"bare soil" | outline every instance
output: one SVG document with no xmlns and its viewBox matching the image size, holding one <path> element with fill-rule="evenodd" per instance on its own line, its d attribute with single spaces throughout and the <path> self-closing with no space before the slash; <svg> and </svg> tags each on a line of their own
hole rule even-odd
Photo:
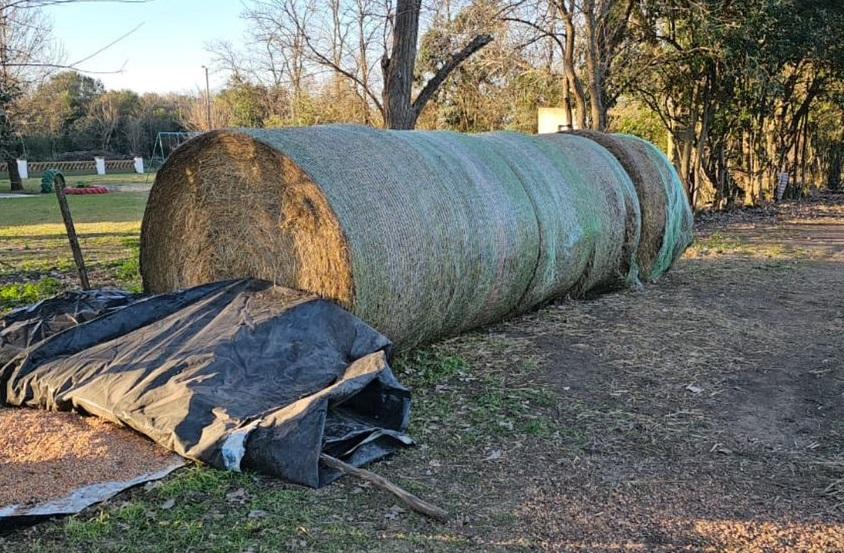
<svg viewBox="0 0 844 553">
<path fill-rule="evenodd" d="M 580 452 L 560 451 L 540 443 L 506 452 L 513 488 L 507 492 L 522 540 L 548 551 L 844 551 L 844 196 L 825 196 L 812 201 L 760 210 L 703 217 L 698 226 L 698 243 L 661 283 L 639 292 L 606 295 L 590 301 L 563 303 L 504 326 L 501 333 L 527 341 L 523 349 L 535 352 L 540 375 L 560 395 L 553 421 L 577 434 Z M 511 527 L 496 539 L 501 544 L 514 538 Z"/>
</svg>

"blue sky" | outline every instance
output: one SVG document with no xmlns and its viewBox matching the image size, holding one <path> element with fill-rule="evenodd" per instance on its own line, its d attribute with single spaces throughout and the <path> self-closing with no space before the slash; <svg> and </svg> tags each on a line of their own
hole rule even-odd
<svg viewBox="0 0 844 553">
<path fill-rule="evenodd" d="M 204 86 L 204 74 L 201 66 L 210 62 L 210 56 L 205 48 L 207 42 L 217 39 L 229 40 L 236 44 L 242 41 L 246 24 L 239 17 L 242 8 L 240 0 L 153 0 L 147 3 L 135 4 L 100 2 L 87 2 L 49 7 L 47 11 L 52 20 L 55 36 L 62 42 L 68 63 L 77 60 L 93 53 L 140 23 L 142 27 L 120 42 L 81 66 L 92 71 L 111 71 L 123 68 L 120 74 L 91 75 L 102 80 L 109 89 L 129 88 L 141 92 L 190 92 Z M 224 76 L 211 74 L 212 88 L 223 83 Z"/>
</svg>

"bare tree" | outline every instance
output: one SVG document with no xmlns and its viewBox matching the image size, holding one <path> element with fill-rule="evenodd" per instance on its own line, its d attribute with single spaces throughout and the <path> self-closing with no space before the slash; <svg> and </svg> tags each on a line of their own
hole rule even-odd
<svg viewBox="0 0 844 553">
<path fill-rule="evenodd" d="M 596 130 L 605 130 L 607 125 L 607 112 L 614 100 L 609 94 L 607 86 L 613 63 L 617 57 L 626 37 L 636 0 L 511 0 L 510 9 L 503 11 L 505 21 L 522 24 L 532 29 L 539 35 L 553 40 L 560 49 L 566 96 L 573 101 L 574 127 L 579 128 L 591 127 Z"/>
<path fill-rule="evenodd" d="M 1 0 L 0 5 L 0 155 L 7 165 L 12 191 L 19 191 L 23 189 L 16 162 L 19 149 L 15 126 L 16 114 L 16 101 L 26 89 L 39 79 L 58 69 L 69 69 L 80 70 L 80 66 L 134 31 L 137 27 L 96 51 L 72 63 L 63 63 L 59 47 L 51 35 L 52 30 L 49 21 L 43 14 L 43 7 L 77 3 L 85 0 Z M 105 0 L 110 2 L 133 3 L 143 3 L 148 0 Z"/>
<path fill-rule="evenodd" d="M 0 6 L 0 154 L 7 165 L 12 191 L 21 191 L 23 188 L 16 161 L 19 149 L 19 141 L 15 133 L 16 105 L 15 101 L 32 81 L 36 80 L 43 72 L 43 67 L 54 52 L 49 36 L 50 28 L 47 21 L 38 9 L 32 9 L 27 2 L 3 2 Z"/>
<path fill-rule="evenodd" d="M 252 0 L 244 14 L 258 29 L 268 52 L 278 52 L 278 58 L 298 61 L 297 69 L 315 76 L 326 70 L 332 78 L 348 79 L 368 113 L 371 106 L 379 112 L 386 128 L 411 129 L 416 125 L 419 115 L 449 75 L 467 59 L 492 41 L 492 37 L 486 33 L 476 36 L 447 58 L 414 97 L 415 71 L 422 5 L 419 0 L 379 0 L 330 0 L 328 10 L 319 10 L 313 0 Z M 381 68 L 381 80 L 373 79 L 373 60 L 379 60 Z M 297 86 L 302 86 L 302 74 L 296 75 L 288 68 L 287 73 Z"/>
</svg>

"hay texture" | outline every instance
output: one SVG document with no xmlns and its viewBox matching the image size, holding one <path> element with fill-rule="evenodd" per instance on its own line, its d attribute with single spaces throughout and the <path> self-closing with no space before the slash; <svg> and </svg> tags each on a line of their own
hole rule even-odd
<svg viewBox="0 0 844 553">
<path fill-rule="evenodd" d="M 635 186 L 641 210 L 641 238 L 636 257 L 641 279 L 653 282 L 664 274 L 692 241 L 693 217 L 684 187 L 675 169 L 661 151 L 647 141 L 628 135 L 615 135 L 586 130 L 577 130 L 572 133 L 594 140 L 614 155 L 625 169 Z"/>
<path fill-rule="evenodd" d="M 143 220 L 141 243 L 141 271 L 147 292 L 163 292 L 221 279 L 249 276 L 308 291 L 338 301 L 403 347 L 454 334 L 522 312 L 558 297 L 637 282 L 641 213 L 636 188 L 619 160 L 594 140 L 572 135 L 541 138 L 504 132 L 473 136 L 449 132 L 381 131 L 359 126 L 326 126 L 297 129 L 213 131 L 191 140 L 175 152 L 158 173 Z"/>
</svg>

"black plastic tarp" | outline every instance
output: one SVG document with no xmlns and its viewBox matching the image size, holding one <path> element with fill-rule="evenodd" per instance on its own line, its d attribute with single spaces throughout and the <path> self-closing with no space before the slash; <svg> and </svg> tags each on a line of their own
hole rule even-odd
<svg viewBox="0 0 844 553">
<path fill-rule="evenodd" d="M 185 457 L 230 470 L 252 469 L 316 488 L 339 476 L 318 462 L 322 452 L 359 467 L 411 442 L 406 435 L 411 394 L 396 381 L 388 363 L 391 343 L 382 335 L 332 302 L 256 280 L 237 280 L 210 284 L 180 292 L 100 305 L 101 314 L 81 324 L 69 326 L 33 345 L 34 335 L 21 329 L 44 329 L 63 312 L 57 299 L 50 310 L 33 310 L 29 321 L 17 311 L 14 322 L 0 326 L 0 353 L 24 350 L 0 370 L 0 400 L 11 405 L 75 411 L 98 416 L 132 428 Z M 63 304 L 71 311 L 79 298 L 66 297 Z M 14 324 L 18 334 L 6 333 Z"/>
<path fill-rule="evenodd" d="M 79 292 L 70 292 L 12 311 L 0 320 L 0 367 L 27 349 L 54 334 L 99 316 L 114 309 L 122 307 L 137 299 L 138 295 L 116 290 L 102 289 Z"/>
</svg>

